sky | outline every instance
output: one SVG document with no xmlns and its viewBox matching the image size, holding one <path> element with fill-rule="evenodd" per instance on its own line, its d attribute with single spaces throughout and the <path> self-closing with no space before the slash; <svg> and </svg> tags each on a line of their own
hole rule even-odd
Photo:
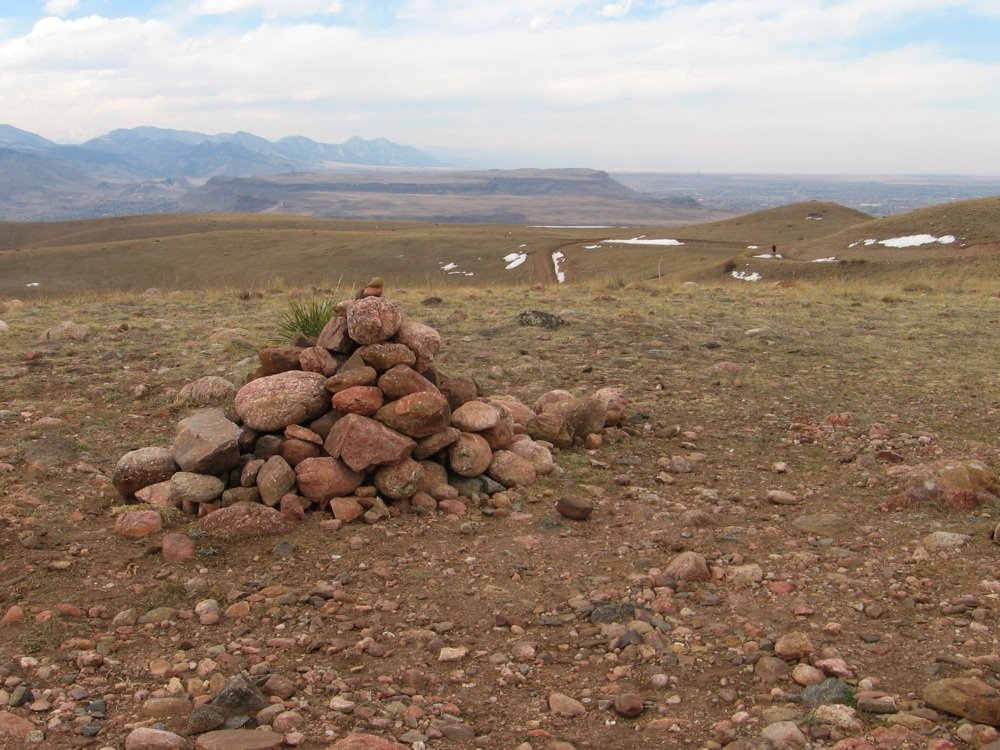
<svg viewBox="0 0 1000 750">
<path fill-rule="evenodd" d="M 300 134 L 325 143 L 380 137 L 430 151 L 443 148 L 493 155 L 496 166 L 589 167 L 614 171 L 727 172 L 838 174 L 1000 174 L 1000 0 L 4 0 L 0 5 L 0 121 L 59 142 L 80 142 L 118 128 L 146 125 L 211 133 L 246 131 L 271 139 Z"/>
</svg>

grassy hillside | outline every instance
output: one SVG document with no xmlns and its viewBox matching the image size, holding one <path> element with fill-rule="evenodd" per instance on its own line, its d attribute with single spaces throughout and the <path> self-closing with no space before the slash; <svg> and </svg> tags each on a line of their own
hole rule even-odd
<svg viewBox="0 0 1000 750">
<path fill-rule="evenodd" d="M 324 288 L 361 285 L 372 275 L 384 275 L 396 285 L 491 287 L 556 282 L 559 273 L 570 283 L 628 283 L 647 280 L 735 282 L 732 273 L 768 281 L 847 279 L 877 283 L 987 288 L 1000 274 L 1000 197 L 942 205 L 880 220 L 833 203 L 817 202 L 800 203 L 716 222 L 675 227 L 552 227 L 517 224 L 446 224 L 333 220 L 273 214 L 179 214 L 49 223 L 0 223 L 0 294 L 8 296 L 45 295 L 92 291 L 232 287 L 253 289 L 277 283 Z M 919 234 L 956 237 L 951 244 L 932 243 L 906 248 L 887 247 L 879 241 Z M 782 259 L 765 258 L 776 244 Z"/>
</svg>

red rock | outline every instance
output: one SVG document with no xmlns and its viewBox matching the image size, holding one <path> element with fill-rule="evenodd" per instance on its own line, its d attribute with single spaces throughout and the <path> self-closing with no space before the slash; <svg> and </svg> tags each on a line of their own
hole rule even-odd
<svg viewBox="0 0 1000 750">
<path fill-rule="evenodd" d="M 942 507 L 966 510 L 982 505 L 1000 502 L 1000 478 L 983 463 L 976 460 L 955 461 L 943 460 L 900 469 L 891 473 L 899 477 L 900 489 L 889 501 L 890 505 L 897 507 L 905 507 L 924 504 Z"/>
<path fill-rule="evenodd" d="M 269 376 L 284 372 L 300 369 L 299 356 L 303 348 L 296 346 L 280 346 L 276 347 L 267 347 L 257 352 L 261 367 L 260 371 L 263 376 Z"/>
<path fill-rule="evenodd" d="M 774 645 L 774 654 L 785 659 L 802 659 L 807 657 L 815 651 L 815 647 L 809 639 L 804 633 L 797 631 L 793 631 L 780 635 Z"/>
<path fill-rule="evenodd" d="M 119 515 L 114 526 L 114 531 L 117 535 L 129 538 L 142 538 L 159 532 L 162 527 L 162 518 L 159 512 L 154 510 L 138 510 L 136 511 L 127 511 Z"/>
<path fill-rule="evenodd" d="M 279 511 L 281 515 L 293 521 L 302 521 L 305 517 L 305 513 L 308 503 L 306 499 L 293 493 L 289 493 L 281 497 L 278 506 Z"/>
<path fill-rule="evenodd" d="M 23 622 L 24 616 L 22 608 L 17 605 L 11 605 L 0 620 L 0 627 L 4 627 L 9 626 Z"/>
<path fill-rule="evenodd" d="M 197 522 L 196 527 L 204 531 L 207 535 L 224 539 L 232 539 L 286 533 L 292 528 L 293 524 L 276 510 L 261 504 L 247 503 L 238 503 L 231 506 L 220 509 L 203 517 Z"/>
<path fill-rule="evenodd" d="M 476 399 L 479 394 L 479 389 L 477 384 L 472 378 L 464 377 L 454 378 L 442 377 L 437 380 L 437 386 L 442 394 L 444 394 L 448 400 L 450 406 L 453 410 L 467 402 Z"/>
<path fill-rule="evenodd" d="M 328 750 L 410 750 L 408 746 L 386 739 L 373 735 L 361 733 L 347 735 L 347 736 L 339 740 L 329 747 Z"/>
<path fill-rule="evenodd" d="M 393 500 L 401 500 L 410 497 L 418 491 L 421 486 L 424 474 L 423 465 L 412 459 L 404 459 L 399 462 L 382 466 L 375 471 L 374 478 L 374 483 L 379 492 L 383 496 Z"/>
<path fill-rule="evenodd" d="M 360 347 L 357 352 L 366 365 L 371 366 L 379 372 L 384 372 L 398 365 L 411 366 L 416 362 L 416 357 L 413 351 L 404 344 L 383 342 Z"/>
<path fill-rule="evenodd" d="M 531 461 L 507 450 L 498 450 L 493 453 L 493 457 L 486 473 L 490 477 L 506 487 L 521 486 L 529 486 L 535 483 L 537 477 L 534 467 Z"/>
<path fill-rule="evenodd" d="M 512 443 L 509 448 L 510 451 L 530 461 L 535 469 L 536 475 L 545 475 L 551 473 L 555 466 L 554 460 L 551 451 L 531 438 L 526 438 Z"/>
<path fill-rule="evenodd" d="M 680 581 L 706 581 L 711 579 L 711 574 L 704 556 L 691 550 L 680 554 L 673 559 L 664 570 L 664 576 Z"/>
<path fill-rule="evenodd" d="M 502 413 L 506 414 L 514 424 L 525 425 L 537 415 L 531 408 L 519 401 L 511 397 L 491 397 L 484 400 L 500 409 Z"/>
<path fill-rule="evenodd" d="M 425 372 L 432 365 L 441 346 L 441 339 L 439 333 L 433 328 L 425 324 L 409 320 L 404 320 L 395 335 L 395 340 L 405 345 L 414 352 L 416 359 L 414 369 L 420 373 Z"/>
<path fill-rule="evenodd" d="M 378 374 L 373 368 L 366 366 L 362 366 L 349 369 L 345 369 L 326 380 L 324 386 L 327 391 L 335 394 L 346 389 L 359 386 L 369 386 L 374 384 L 378 378 Z"/>
<path fill-rule="evenodd" d="M 132 730 L 125 738 L 125 750 L 182 750 L 187 743 L 184 738 L 172 732 L 145 727 L 141 727 Z"/>
<path fill-rule="evenodd" d="M 283 745 L 284 735 L 265 729 L 256 729 L 252 730 L 240 729 L 227 729 L 207 732 L 198 736 L 195 743 L 195 750 L 275 750 Z"/>
<path fill-rule="evenodd" d="M 284 437 L 287 439 L 296 439 L 322 446 L 323 442 L 323 438 L 313 430 L 297 424 L 293 424 L 286 427 L 284 431 Z"/>
<path fill-rule="evenodd" d="M 644 702 L 641 695 L 634 693 L 623 693 L 615 697 L 613 705 L 616 712 L 620 715 L 626 718 L 634 718 L 640 715 L 644 710 Z"/>
<path fill-rule="evenodd" d="M 331 351 L 346 354 L 352 351 L 354 344 L 348 336 L 347 323 L 346 317 L 336 315 L 327 322 L 317 339 L 317 345 Z"/>
<path fill-rule="evenodd" d="M 413 438 L 422 438 L 445 430 L 449 425 L 451 413 L 447 400 L 443 395 L 429 392 L 416 392 L 386 404 L 376 412 L 375 419 L 396 431 Z"/>
<path fill-rule="evenodd" d="M 442 431 L 426 437 L 420 440 L 413 452 L 414 459 L 422 460 L 427 458 L 449 446 L 458 440 L 461 434 L 460 430 L 450 427 Z"/>
<path fill-rule="evenodd" d="M 361 345 L 375 344 L 389 340 L 398 331 L 403 320 L 402 310 L 397 304 L 384 297 L 366 297 L 354 302 L 347 311 L 347 324 L 348 334 L 353 341 Z"/>
<path fill-rule="evenodd" d="M 249 428 L 264 432 L 280 430 L 291 424 L 307 422 L 316 419 L 329 409 L 328 394 L 323 385 L 328 381 L 319 373 L 299 371 L 289 371 L 251 381 L 240 389 L 235 400 L 236 411 Z"/>
<path fill-rule="evenodd" d="M 464 403 L 452 412 L 451 425 L 464 432 L 478 432 L 495 427 L 500 421 L 500 412 L 494 405 L 475 400 Z"/>
<path fill-rule="evenodd" d="M 170 562 L 182 562 L 191 558 L 194 553 L 194 543 L 187 535 L 178 533 L 166 533 L 161 540 L 161 552 L 165 561 Z"/>
<path fill-rule="evenodd" d="M 455 498 L 446 498 L 437 502 L 437 509 L 442 513 L 448 515 L 454 515 L 460 517 L 464 516 L 467 511 L 465 503 Z"/>
<path fill-rule="evenodd" d="M 416 445 L 415 441 L 377 421 L 360 415 L 348 414 L 334 424 L 325 443 L 325 448 L 332 457 L 339 458 L 353 470 L 362 471 L 375 466 L 399 461 L 409 456 Z"/>
<path fill-rule="evenodd" d="M 342 414 L 352 413 L 364 416 L 373 416 L 383 405 L 385 400 L 383 393 L 380 388 L 372 386 L 353 386 L 337 392 L 332 396 L 332 407 Z"/>
<path fill-rule="evenodd" d="M 283 441 L 280 451 L 280 455 L 291 467 L 295 467 L 305 459 L 319 457 L 323 450 L 321 445 L 295 438 L 290 438 Z"/>
<path fill-rule="evenodd" d="M 179 469 L 176 463 L 171 449 L 154 447 L 148 447 L 131 451 L 123 455 L 117 463 L 112 475 L 112 482 L 120 494 L 126 498 L 132 497 L 136 491 L 150 485 L 167 480 Z"/>
<path fill-rule="evenodd" d="M 397 365 L 383 373 L 378 379 L 378 386 L 389 400 L 397 399 L 409 394 L 419 392 L 427 392 L 440 393 L 439 389 L 432 382 L 412 368 L 405 365 Z"/>
<path fill-rule="evenodd" d="M 558 513 L 564 517 L 573 520 L 588 520 L 593 511 L 593 506 L 590 502 L 576 498 L 564 497 L 557 500 L 555 507 Z"/>
<path fill-rule="evenodd" d="M 24 738 L 28 733 L 37 728 L 32 722 L 13 713 L 5 711 L 0 711 L 0 737 L 4 736 L 18 738 Z"/>
<path fill-rule="evenodd" d="M 346 497 L 339 497 L 330 499 L 329 504 L 331 512 L 336 519 L 344 523 L 349 523 L 363 515 L 364 509 L 356 498 Z"/>
<path fill-rule="evenodd" d="M 299 364 L 301 369 L 305 371 L 320 373 L 326 377 L 329 377 L 335 374 L 339 368 L 340 362 L 332 356 L 328 349 L 322 346 L 305 347 L 299 354 Z"/>
<path fill-rule="evenodd" d="M 168 479 L 167 481 L 159 482 L 140 489 L 135 492 L 135 498 L 144 503 L 160 507 L 179 507 L 180 501 L 173 498 L 172 491 L 172 482 Z"/>
<path fill-rule="evenodd" d="M 353 470 L 342 461 L 331 457 L 308 458 L 295 467 L 296 479 L 300 494 L 311 500 L 321 504 L 331 498 L 347 496 L 360 486 L 364 478 L 363 474 Z"/>
<path fill-rule="evenodd" d="M 1000 726 L 1000 692 L 977 677 L 939 679 L 924 687 L 922 694 L 924 701 L 933 708 L 966 718 L 973 722 L 995 726 Z"/>
<path fill-rule="evenodd" d="M 449 464 L 453 472 L 461 476 L 470 477 L 478 476 L 484 473 L 490 465 L 494 454 L 485 438 L 475 433 L 462 433 L 457 441 L 448 448 Z"/>
</svg>

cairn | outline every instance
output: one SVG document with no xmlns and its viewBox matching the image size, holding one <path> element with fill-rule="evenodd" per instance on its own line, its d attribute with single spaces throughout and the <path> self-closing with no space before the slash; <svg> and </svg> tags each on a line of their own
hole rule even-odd
<svg viewBox="0 0 1000 750">
<path fill-rule="evenodd" d="M 507 488 L 526 487 L 554 470 L 553 450 L 579 444 L 598 445 L 603 431 L 622 422 L 627 398 L 621 389 L 605 388 L 588 397 L 576 397 L 564 390 L 551 390 L 529 406 L 510 396 L 485 396 L 471 377 L 447 377 L 433 367 L 442 342 L 436 329 L 408 318 L 379 284 L 370 284 L 356 299 L 343 302 L 315 341 L 300 341 L 304 346 L 273 347 L 259 351 L 260 370 L 236 392 L 231 409 L 203 408 L 179 421 L 171 448 L 145 447 L 122 455 L 113 473 L 113 484 L 125 500 L 175 507 L 200 517 L 242 502 L 274 507 L 288 518 L 302 518 L 306 510 L 327 510 L 344 524 L 359 518 L 369 522 L 407 512 L 464 512 L 466 501 L 484 502 Z"/>
</svg>

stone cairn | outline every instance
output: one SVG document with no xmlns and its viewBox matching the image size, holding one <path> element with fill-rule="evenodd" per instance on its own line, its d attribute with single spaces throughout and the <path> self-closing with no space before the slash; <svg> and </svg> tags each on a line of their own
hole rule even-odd
<svg viewBox="0 0 1000 750">
<path fill-rule="evenodd" d="M 239 508 L 299 520 L 307 510 L 329 510 L 340 524 L 360 518 L 369 523 L 406 512 L 463 514 L 470 499 L 490 509 L 492 496 L 509 488 L 526 487 L 554 469 L 553 450 L 579 444 L 599 446 L 603 431 L 622 423 L 628 398 L 620 388 L 604 388 L 587 397 L 576 397 L 564 390 L 551 390 L 530 406 L 510 396 L 484 397 L 473 378 L 444 376 L 432 366 L 441 346 L 440 334 L 430 326 L 405 318 L 401 306 L 383 295 L 381 286 L 369 287 L 356 299 L 342 303 L 316 340 L 298 341 L 305 346 L 273 347 L 259 351 L 260 370 L 236 392 L 232 408 L 203 408 L 179 421 L 172 448 L 148 447 L 126 453 L 115 466 L 112 483 L 126 500 L 176 508 L 203 517 L 202 525 L 217 518 L 218 536 L 237 535 L 241 521 L 216 511 Z M 204 378 L 187 392 L 212 391 L 219 378 Z"/>
</svg>

